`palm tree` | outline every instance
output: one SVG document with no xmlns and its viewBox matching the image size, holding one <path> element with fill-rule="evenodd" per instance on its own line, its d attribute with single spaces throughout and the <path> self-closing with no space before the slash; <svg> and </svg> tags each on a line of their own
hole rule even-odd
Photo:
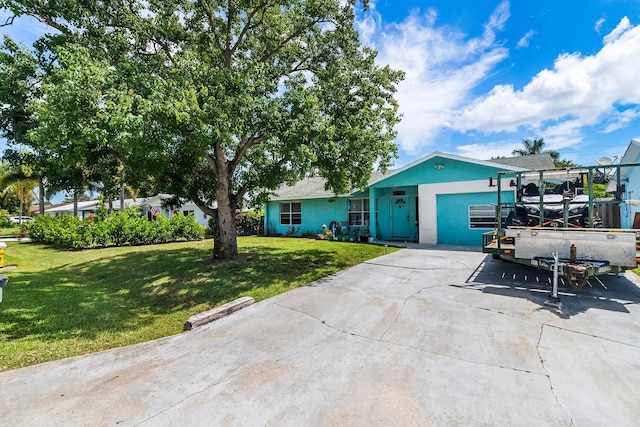
<svg viewBox="0 0 640 427">
<path fill-rule="evenodd" d="M 36 198 L 36 194 L 34 190 L 39 184 L 39 180 L 26 174 L 24 169 L 13 164 L 4 164 L 0 173 L 0 188 L 2 188 L 0 195 L 5 196 L 16 195 L 20 203 L 20 217 L 24 216 L 24 207 L 30 205 Z"/>
<path fill-rule="evenodd" d="M 542 150 L 545 145 L 544 138 L 536 138 L 532 140 L 526 139 L 522 141 L 524 148 L 522 149 L 516 149 L 512 151 L 512 155 L 519 156 L 542 154 L 549 153 L 556 163 L 559 159 L 560 153 L 554 150 Z"/>
</svg>

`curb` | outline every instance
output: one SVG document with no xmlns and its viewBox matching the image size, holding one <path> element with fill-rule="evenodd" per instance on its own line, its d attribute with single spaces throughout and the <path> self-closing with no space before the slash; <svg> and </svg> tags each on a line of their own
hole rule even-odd
<svg viewBox="0 0 640 427">
<path fill-rule="evenodd" d="M 233 301 L 198 314 L 189 317 L 184 324 L 184 331 L 192 330 L 192 329 L 229 315 L 236 311 L 249 306 L 255 303 L 255 300 L 251 297 L 243 297 Z"/>
</svg>

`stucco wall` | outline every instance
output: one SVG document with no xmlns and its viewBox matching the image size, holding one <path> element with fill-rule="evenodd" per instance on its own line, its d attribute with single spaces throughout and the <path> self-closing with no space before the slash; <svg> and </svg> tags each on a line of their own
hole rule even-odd
<svg viewBox="0 0 640 427">
<path fill-rule="evenodd" d="M 329 226 L 332 221 L 341 221 L 347 223 L 348 219 L 347 204 L 347 198 L 340 198 L 333 201 L 326 199 L 293 200 L 291 201 L 282 201 L 282 203 L 301 202 L 302 224 L 296 225 L 298 234 L 305 232 L 311 232 L 315 234 L 321 231 L 323 224 Z M 285 235 L 291 226 L 280 224 L 280 201 L 268 202 L 265 214 L 265 233 L 269 233 L 273 232 Z"/>
<path fill-rule="evenodd" d="M 629 180 L 626 184 L 626 191 L 624 196 L 628 203 L 623 204 L 620 206 L 621 216 L 621 228 L 631 228 L 633 224 L 634 218 L 636 213 L 640 213 L 640 167 L 634 167 L 629 174 Z M 640 159 L 636 159 L 636 161 L 640 161 Z"/>
<path fill-rule="evenodd" d="M 418 186 L 420 218 L 419 225 L 419 242 L 426 244 L 438 244 L 438 195 L 459 195 L 473 193 L 468 199 L 466 206 L 476 204 L 485 204 L 497 203 L 497 194 L 496 187 L 489 187 L 488 179 L 482 180 L 429 184 L 423 184 Z M 456 205 L 452 207 L 447 226 L 451 227 L 451 233 L 458 233 L 458 237 L 449 239 L 468 243 L 459 244 L 475 244 L 476 238 L 487 230 L 471 230 L 468 226 L 468 216 L 466 210 L 462 211 L 459 205 L 460 200 L 456 200 Z M 503 191 L 503 201 L 513 201 L 515 196 L 514 190 L 509 187 L 510 179 L 504 178 L 501 183 L 503 189 L 510 189 Z M 441 198 L 441 202 L 446 202 L 447 198 Z M 481 245 L 481 240 L 477 240 L 477 245 Z"/>
</svg>

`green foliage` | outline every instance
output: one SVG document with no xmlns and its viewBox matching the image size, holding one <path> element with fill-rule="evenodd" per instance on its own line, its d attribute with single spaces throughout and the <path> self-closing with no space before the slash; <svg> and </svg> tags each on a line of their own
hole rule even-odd
<svg viewBox="0 0 640 427">
<path fill-rule="evenodd" d="M 0 227 L 3 228 L 12 227 L 16 225 L 11 221 L 9 219 L 10 214 L 9 213 L 6 209 L 0 209 Z"/>
<path fill-rule="evenodd" d="M 293 237 L 297 236 L 300 228 L 293 225 L 292 225 L 288 227 L 287 228 L 285 232 L 285 236 L 289 237 Z"/>
<path fill-rule="evenodd" d="M 607 195 L 606 190 L 607 184 L 602 183 L 598 184 L 593 182 L 592 187 L 593 197 L 594 199 L 605 198 Z M 588 187 L 584 187 L 586 188 L 584 190 L 585 194 L 589 194 Z"/>
<path fill-rule="evenodd" d="M 559 160 L 560 153 L 556 151 L 552 150 L 544 150 L 545 143 L 544 138 L 534 138 L 533 140 L 525 139 L 522 141 L 523 147 L 522 149 L 514 149 L 512 152 L 513 155 L 520 156 L 542 154 L 546 153 L 550 154 L 555 163 Z"/>
<path fill-rule="evenodd" d="M 236 216 L 236 227 L 238 235 L 262 235 L 264 232 L 264 213 L 261 211 L 255 211 L 250 211 L 241 213 Z"/>
<path fill-rule="evenodd" d="M 204 227 L 197 223 L 192 215 L 187 216 L 176 215 L 170 220 L 163 216 L 159 216 L 153 221 L 148 221 L 145 217 L 141 217 L 137 209 L 128 208 L 123 212 L 117 212 L 103 218 L 95 215 L 92 219 L 81 220 L 76 217 L 66 215 L 57 217 L 39 216 L 28 225 L 29 235 L 34 242 L 70 249 L 79 249 L 114 246 L 143 245 L 181 241 L 190 241 L 203 239 L 204 233 Z"/>
<path fill-rule="evenodd" d="M 136 186 L 152 182 L 159 190 L 196 203 L 206 213 L 219 216 L 213 255 L 226 258 L 237 255 L 236 233 L 232 220 L 239 205 L 249 198 L 260 204 L 280 183 L 296 181 L 313 169 L 327 180 L 327 187 L 337 195 L 365 186 L 374 167 L 385 170 L 397 155 L 395 124 L 399 123 L 398 104 L 394 98 L 395 86 L 403 77 L 403 73 L 375 63 L 377 52 L 361 44 L 355 26 L 356 10 L 368 8 L 368 0 L 290 0 L 279 2 L 233 2 L 216 0 L 201 2 L 174 0 L 142 3 L 96 1 L 53 3 L 46 7 L 30 0 L 5 0 L 5 7 L 31 16 L 57 29 L 60 34 L 47 39 L 56 67 L 40 87 L 44 94 L 29 104 L 37 127 L 27 134 L 37 146 L 51 149 L 65 183 L 102 182 L 108 190 L 119 180 L 108 176 L 115 170 Z M 218 211 L 208 208 L 217 200 Z"/>
</svg>

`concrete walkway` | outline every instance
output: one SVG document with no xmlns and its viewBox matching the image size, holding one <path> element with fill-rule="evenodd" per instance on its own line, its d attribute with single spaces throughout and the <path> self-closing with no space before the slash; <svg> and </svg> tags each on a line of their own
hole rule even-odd
<svg viewBox="0 0 640 427">
<path fill-rule="evenodd" d="M 261 302 L 201 328 L 157 341 L 0 373 L 0 424 L 10 426 L 98 426 L 102 425 L 145 426 L 311 426 L 368 425 L 419 426 L 519 425 L 637 426 L 640 415 L 640 291 L 628 278 L 609 277 L 586 291 L 563 293 L 564 313 L 549 311 L 542 304 L 549 292 L 542 287 L 548 276 L 535 270 L 491 260 L 483 254 L 453 247 L 408 248 L 370 261 L 323 280 Z"/>
</svg>

